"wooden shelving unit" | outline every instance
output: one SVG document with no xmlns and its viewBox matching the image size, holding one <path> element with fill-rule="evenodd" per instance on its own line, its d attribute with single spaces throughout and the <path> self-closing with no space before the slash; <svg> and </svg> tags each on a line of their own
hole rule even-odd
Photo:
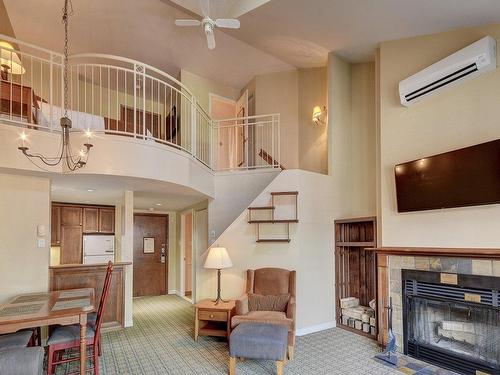
<svg viewBox="0 0 500 375">
<path fill-rule="evenodd" d="M 298 191 L 282 191 L 280 192 L 271 192 L 271 205 L 267 206 L 258 206 L 248 207 L 249 215 L 248 223 L 257 225 L 257 243 L 288 243 L 291 241 L 290 236 L 290 223 L 299 223 L 298 216 Z M 276 201 L 277 196 L 294 196 L 295 215 L 291 218 L 281 219 L 275 219 Z M 261 235 L 260 224 L 286 224 L 287 234 L 286 238 L 261 238 L 260 233 Z M 252 211 L 270 211 L 271 215 L 271 219 L 252 219 Z"/>
<path fill-rule="evenodd" d="M 360 299 L 360 305 L 367 306 L 372 299 L 376 299 L 377 291 L 377 270 L 376 257 L 373 252 L 365 249 L 377 247 L 376 234 L 376 217 L 364 217 L 360 218 L 339 219 L 335 221 L 335 250 L 336 304 L 336 317 L 338 327 L 375 339 L 377 338 L 377 332 L 373 335 L 365 333 L 361 331 L 342 324 L 341 314 L 340 299 L 347 297 L 355 297 Z"/>
</svg>

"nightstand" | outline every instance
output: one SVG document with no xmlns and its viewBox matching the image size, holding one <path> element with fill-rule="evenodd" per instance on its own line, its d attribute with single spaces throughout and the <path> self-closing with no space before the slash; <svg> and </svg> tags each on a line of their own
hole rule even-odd
<svg viewBox="0 0 500 375">
<path fill-rule="evenodd" d="M 203 300 L 194 305 L 195 309 L 195 326 L 194 339 L 197 340 L 199 335 L 224 337 L 229 338 L 231 327 L 231 319 L 235 312 L 235 301 L 231 300 L 227 302 L 221 302 L 216 305 L 212 300 Z"/>
</svg>

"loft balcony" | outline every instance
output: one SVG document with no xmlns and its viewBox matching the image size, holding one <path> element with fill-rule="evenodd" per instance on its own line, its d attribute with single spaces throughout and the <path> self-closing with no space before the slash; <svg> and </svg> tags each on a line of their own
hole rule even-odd
<svg viewBox="0 0 500 375">
<path fill-rule="evenodd" d="M 64 70 L 62 54 L 52 51 L 0 34 L 0 39 L 12 43 L 13 49 L 0 48 L 3 64 L 15 68 L 3 70 L 0 82 L 0 125 L 18 127 L 20 132 L 27 132 L 32 139 L 34 148 L 42 132 L 56 139 L 60 129 L 59 121 L 66 111 L 72 122 L 71 133 L 76 142 L 89 136 L 99 138 L 99 147 L 106 147 L 108 140 L 137 141 L 145 146 L 186 156 L 209 172 L 271 168 L 280 170 L 280 115 L 276 114 L 213 120 L 186 86 L 176 78 L 152 66 L 127 58 L 102 54 L 78 54 L 69 57 L 68 85 L 69 99 L 65 104 L 63 81 Z M 89 164 L 99 162 L 91 157 Z M 91 153 L 98 154 L 94 148 Z"/>
</svg>

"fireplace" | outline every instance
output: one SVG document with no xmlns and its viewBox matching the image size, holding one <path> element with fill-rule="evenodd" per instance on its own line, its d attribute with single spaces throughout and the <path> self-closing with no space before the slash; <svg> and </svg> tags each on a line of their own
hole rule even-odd
<svg viewBox="0 0 500 375">
<path fill-rule="evenodd" d="M 403 333 L 404 353 L 419 359 L 462 374 L 491 374 L 500 375 L 500 278 L 487 276 L 456 274 L 402 269 L 403 316 Z"/>
</svg>

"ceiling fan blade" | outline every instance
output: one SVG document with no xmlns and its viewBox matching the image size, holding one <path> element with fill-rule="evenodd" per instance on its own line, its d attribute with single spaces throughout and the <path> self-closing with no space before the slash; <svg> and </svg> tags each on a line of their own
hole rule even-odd
<svg viewBox="0 0 500 375">
<path fill-rule="evenodd" d="M 218 19 L 215 21 L 215 25 L 218 27 L 225 28 L 229 28 L 236 29 L 240 28 L 240 21 L 236 19 Z"/>
<path fill-rule="evenodd" d="M 208 17 L 209 15 L 210 7 L 209 0 L 199 0 L 200 4 L 200 9 L 202 13 L 203 17 Z"/>
<path fill-rule="evenodd" d="M 209 49 L 214 49 L 216 45 L 215 40 L 214 33 L 212 32 L 208 32 L 206 33 L 207 39 L 207 44 Z"/>
<path fill-rule="evenodd" d="M 201 22 L 197 20 L 191 19 L 178 19 L 174 21 L 177 26 L 200 26 L 201 24 Z"/>
</svg>

